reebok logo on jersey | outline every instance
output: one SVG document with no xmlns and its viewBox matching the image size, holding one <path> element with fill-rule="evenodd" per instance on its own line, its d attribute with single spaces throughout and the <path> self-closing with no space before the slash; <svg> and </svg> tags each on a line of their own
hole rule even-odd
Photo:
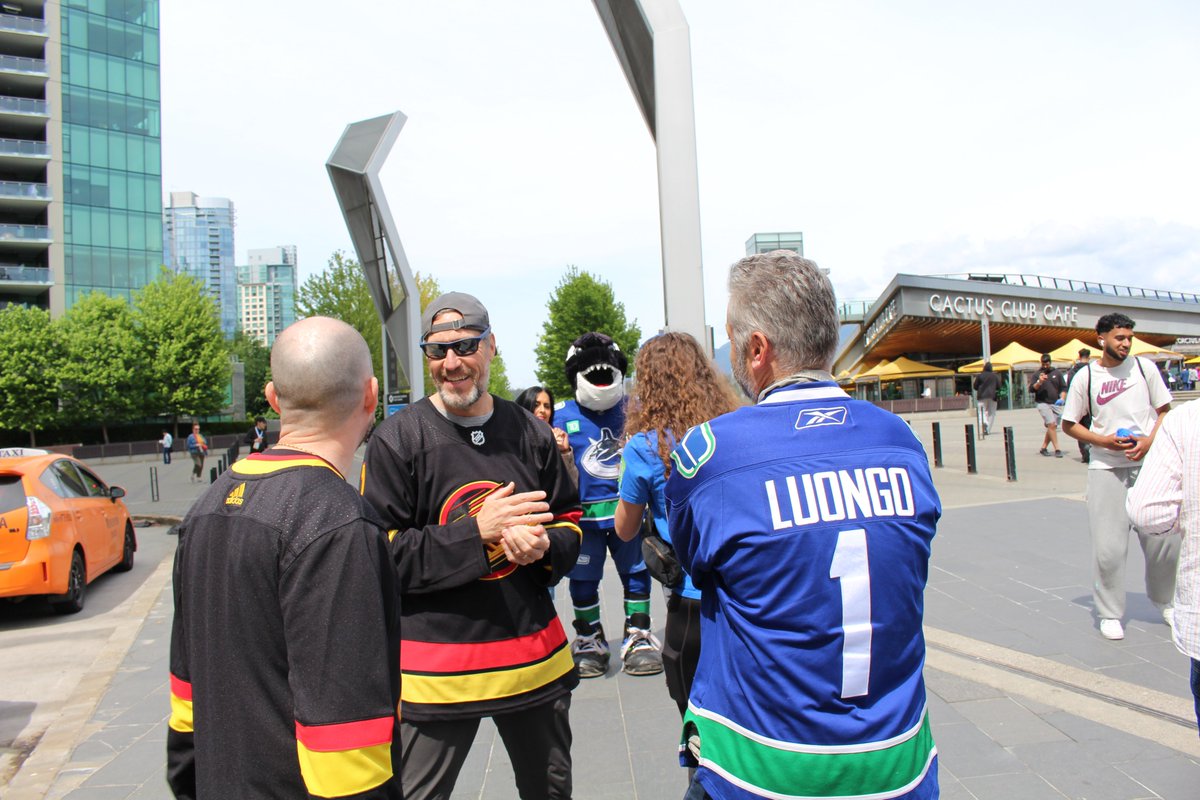
<svg viewBox="0 0 1200 800">
<path fill-rule="evenodd" d="M 245 482 L 242 482 L 232 490 L 228 494 L 225 499 L 225 504 L 233 506 L 241 506 L 244 502 Z"/>
<path fill-rule="evenodd" d="M 838 407 L 811 409 L 805 409 L 800 412 L 795 424 L 796 430 L 803 430 L 816 427 L 845 424 L 847 416 L 847 407 Z"/>
<path fill-rule="evenodd" d="M 1130 388 L 1125 379 L 1105 381 L 1101 386 L 1097 394 L 1096 399 L 1097 405 L 1104 405 L 1114 399 L 1125 391 Z"/>
</svg>

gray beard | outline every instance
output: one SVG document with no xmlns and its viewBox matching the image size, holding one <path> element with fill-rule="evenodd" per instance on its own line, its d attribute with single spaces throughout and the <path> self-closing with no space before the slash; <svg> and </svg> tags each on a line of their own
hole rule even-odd
<svg viewBox="0 0 1200 800">
<path fill-rule="evenodd" d="M 741 388 L 745 395 L 753 401 L 756 399 L 756 395 L 752 388 L 749 372 L 745 368 L 744 360 L 731 354 L 731 371 L 735 380 Z"/>
</svg>

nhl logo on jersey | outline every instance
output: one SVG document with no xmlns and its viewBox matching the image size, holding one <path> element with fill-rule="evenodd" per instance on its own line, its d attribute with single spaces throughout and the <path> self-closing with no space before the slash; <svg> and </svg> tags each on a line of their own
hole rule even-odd
<svg viewBox="0 0 1200 800">
<path fill-rule="evenodd" d="M 483 430 L 473 430 L 470 435 L 471 443 L 476 446 L 481 446 L 486 442 Z"/>
<path fill-rule="evenodd" d="M 848 410 L 845 406 L 837 407 L 810 409 L 805 409 L 800 412 L 795 424 L 796 430 L 803 430 L 816 427 L 845 424 Z"/>
</svg>

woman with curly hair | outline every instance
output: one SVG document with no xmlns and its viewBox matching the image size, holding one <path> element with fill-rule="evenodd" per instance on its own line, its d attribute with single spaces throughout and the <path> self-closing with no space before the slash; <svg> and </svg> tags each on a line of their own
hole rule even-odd
<svg viewBox="0 0 1200 800">
<path fill-rule="evenodd" d="M 636 384 L 627 403 L 620 497 L 615 514 L 615 530 L 622 539 L 629 540 L 638 535 L 647 505 L 657 532 L 669 542 L 665 503 L 665 485 L 671 469 L 669 453 L 689 428 L 734 410 L 739 405 L 730 386 L 692 336 L 672 331 L 655 337 L 643 344 L 636 358 Z M 683 586 L 668 590 L 666 629 L 662 654 L 669 693 L 684 714 L 700 648 L 700 593 L 685 574 Z"/>
</svg>

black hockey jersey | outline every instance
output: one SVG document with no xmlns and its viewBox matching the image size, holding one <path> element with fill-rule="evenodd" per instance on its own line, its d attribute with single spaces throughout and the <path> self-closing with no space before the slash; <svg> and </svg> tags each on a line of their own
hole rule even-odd
<svg viewBox="0 0 1200 800">
<path fill-rule="evenodd" d="M 422 721 L 486 716 L 540 704 L 570 691 L 579 682 L 565 634 L 546 589 L 574 566 L 580 548 L 579 499 L 562 463 L 549 427 L 509 401 L 494 397 L 494 414 L 481 426 L 462 427 L 444 418 L 427 397 L 383 422 L 370 438 L 363 467 L 362 492 L 387 522 L 403 598 L 401 656 L 402 712 L 406 720 Z M 545 526 L 552 545 L 540 562 L 519 567 L 507 561 L 501 546 L 485 547 L 475 517 L 489 493 L 514 481 L 516 493 L 544 489 L 554 520 Z"/>
<path fill-rule="evenodd" d="M 178 798 L 400 797 L 398 709 L 399 597 L 385 535 L 378 517 L 338 472 L 324 460 L 304 453 L 277 448 L 236 462 L 194 505 L 181 527 L 174 568 L 174 615 L 170 657 L 171 712 L 168 735 L 168 782 Z"/>
</svg>

